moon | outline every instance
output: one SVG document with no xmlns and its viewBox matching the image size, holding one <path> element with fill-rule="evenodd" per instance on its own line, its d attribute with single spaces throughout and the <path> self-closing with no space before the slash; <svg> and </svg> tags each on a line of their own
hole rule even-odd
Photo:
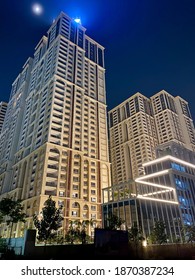
<svg viewBox="0 0 195 280">
<path fill-rule="evenodd" d="M 34 5 L 33 3 L 32 10 L 36 15 L 41 15 L 43 12 L 43 8 L 40 4 L 36 3 Z"/>
</svg>

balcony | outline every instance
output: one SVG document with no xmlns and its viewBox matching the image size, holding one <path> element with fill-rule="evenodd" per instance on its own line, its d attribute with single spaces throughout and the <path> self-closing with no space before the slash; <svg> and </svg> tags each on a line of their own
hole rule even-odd
<svg viewBox="0 0 195 280">
<path fill-rule="evenodd" d="M 54 172 L 56 173 L 47 173 L 46 176 L 50 178 L 58 178 L 58 173 Z"/>
<path fill-rule="evenodd" d="M 46 182 L 46 186 L 53 187 L 55 187 L 56 189 L 57 185 L 57 181 L 49 181 L 51 182 Z"/>
</svg>

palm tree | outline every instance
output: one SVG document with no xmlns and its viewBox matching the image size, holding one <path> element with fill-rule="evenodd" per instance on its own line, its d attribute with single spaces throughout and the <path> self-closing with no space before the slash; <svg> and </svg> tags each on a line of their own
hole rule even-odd
<svg viewBox="0 0 195 280">
<path fill-rule="evenodd" d="M 75 241 L 79 239 L 79 236 L 78 223 L 79 222 L 70 220 L 69 223 L 69 227 L 67 232 L 65 236 L 65 239 L 66 241 L 72 243 L 70 244 L 74 244 Z"/>
<path fill-rule="evenodd" d="M 74 242 L 79 240 L 83 243 L 81 244 L 86 244 L 88 235 L 87 234 L 87 228 L 88 226 L 92 226 L 93 227 L 96 221 L 92 219 L 88 220 L 84 220 L 82 221 L 78 220 L 72 221 L 70 219 L 69 224 L 69 228 L 67 232 L 65 238 L 67 239 L 65 240 L 69 242 L 72 244 L 74 244 Z"/>
</svg>

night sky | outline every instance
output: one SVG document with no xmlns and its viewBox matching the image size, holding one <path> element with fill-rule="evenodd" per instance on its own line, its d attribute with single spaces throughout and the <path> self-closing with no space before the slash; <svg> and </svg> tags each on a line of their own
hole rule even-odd
<svg viewBox="0 0 195 280">
<path fill-rule="evenodd" d="M 71 17 L 80 17 L 83 25 L 88 31 L 85 33 L 105 47 L 106 77 L 107 102 L 109 110 L 138 91 L 149 97 L 163 89 L 167 91 L 174 96 L 179 95 L 188 101 L 195 121 L 195 0 L 189 0 L 87 0 L 45 0 L 36 2 L 42 5 L 44 10 L 41 15 L 35 15 L 32 10 L 32 5 L 37 1 L 25 0 L 17 0 L 7 1 L 3 0 L 0 7 L 0 100 L 8 101 L 12 82 L 14 81 L 28 57 L 33 55 L 35 47 L 41 38 L 45 34 L 55 18 L 62 10 Z"/>
</svg>

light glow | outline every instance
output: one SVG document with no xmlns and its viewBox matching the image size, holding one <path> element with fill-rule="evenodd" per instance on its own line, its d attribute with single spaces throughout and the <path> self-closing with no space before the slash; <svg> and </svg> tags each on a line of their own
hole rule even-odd
<svg viewBox="0 0 195 280">
<path fill-rule="evenodd" d="M 79 24 L 81 24 L 81 19 L 79 18 L 75 18 L 74 21 Z"/>
<path fill-rule="evenodd" d="M 147 175 L 140 177 L 136 179 L 135 178 L 135 182 L 140 184 L 145 185 L 162 189 L 165 189 L 163 190 L 150 192 L 150 193 L 141 194 L 137 196 L 137 197 L 141 199 L 145 199 L 159 201 L 176 204 L 178 204 L 178 202 L 171 200 L 167 200 L 158 198 L 152 198 L 151 196 L 160 194 L 168 192 L 171 192 L 175 190 L 173 187 L 171 187 L 164 185 L 151 182 L 145 181 L 145 179 L 153 178 L 157 176 L 167 174 L 169 171 L 169 169 L 167 169 L 162 171 L 161 171 Z"/>
<path fill-rule="evenodd" d="M 151 178 L 152 176 L 152 178 L 157 176 L 166 174 L 170 171 L 167 169 L 162 171 L 161 171 L 147 175 L 140 177 L 135 179 L 135 182 L 139 182 L 145 179 Z"/>
<path fill-rule="evenodd" d="M 185 161 L 169 155 L 162 157 L 148 162 L 144 163 L 143 164 L 144 167 L 150 165 L 160 162 L 164 161 L 168 159 L 173 161 L 174 162 L 175 162 L 188 166 L 192 168 L 195 168 L 195 165 Z"/>
<path fill-rule="evenodd" d="M 43 12 L 43 8 L 40 4 L 36 3 L 34 4 L 33 4 L 32 8 L 33 12 L 37 15 L 41 15 Z"/>
<path fill-rule="evenodd" d="M 167 158 L 168 160 L 170 156 L 169 155 L 159 158 L 157 158 L 157 159 L 146 162 L 142 164 L 144 167 L 152 164 L 167 160 Z"/>
<path fill-rule="evenodd" d="M 170 203 L 174 204 L 178 204 L 175 197 L 175 201 L 171 200 L 160 199 L 150 197 L 153 195 L 159 194 L 171 191 L 175 191 L 175 189 L 171 187 L 146 181 L 145 180 L 150 178 L 154 178 L 154 177 L 166 174 L 171 170 L 171 168 L 162 171 L 151 174 L 137 178 L 136 177 L 135 182 L 145 185 L 151 186 L 163 189 L 168 189 L 166 190 L 168 191 L 164 190 L 142 194 L 138 195 L 138 198 L 162 202 Z M 170 155 L 166 155 L 166 156 L 148 162 L 143 164 L 144 167 L 161 162 L 166 161 L 164 160 L 169 160 L 173 162 L 181 164 L 181 165 L 190 167 L 195 169 L 195 165 Z"/>
<path fill-rule="evenodd" d="M 173 190 L 166 190 L 162 191 L 159 191 L 145 194 L 141 195 L 145 197 L 146 196 L 156 195 L 157 194 L 164 193 L 172 191 Z"/>
<path fill-rule="evenodd" d="M 142 195 L 138 195 L 137 198 L 146 200 L 150 200 L 155 201 L 168 203 L 173 204 L 177 204 L 178 206 L 178 202 L 174 201 L 170 201 L 162 199 L 159 199 L 147 197 L 143 197 Z"/>
<path fill-rule="evenodd" d="M 175 190 L 174 189 L 173 187 L 170 187 L 163 185 L 150 182 L 140 181 L 137 182 L 144 185 L 146 185 L 153 186 L 158 188 L 162 188 L 171 190 Z"/>
<path fill-rule="evenodd" d="M 142 242 L 143 247 L 147 247 L 147 242 L 148 241 L 144 240 Z"/>
</svg>

